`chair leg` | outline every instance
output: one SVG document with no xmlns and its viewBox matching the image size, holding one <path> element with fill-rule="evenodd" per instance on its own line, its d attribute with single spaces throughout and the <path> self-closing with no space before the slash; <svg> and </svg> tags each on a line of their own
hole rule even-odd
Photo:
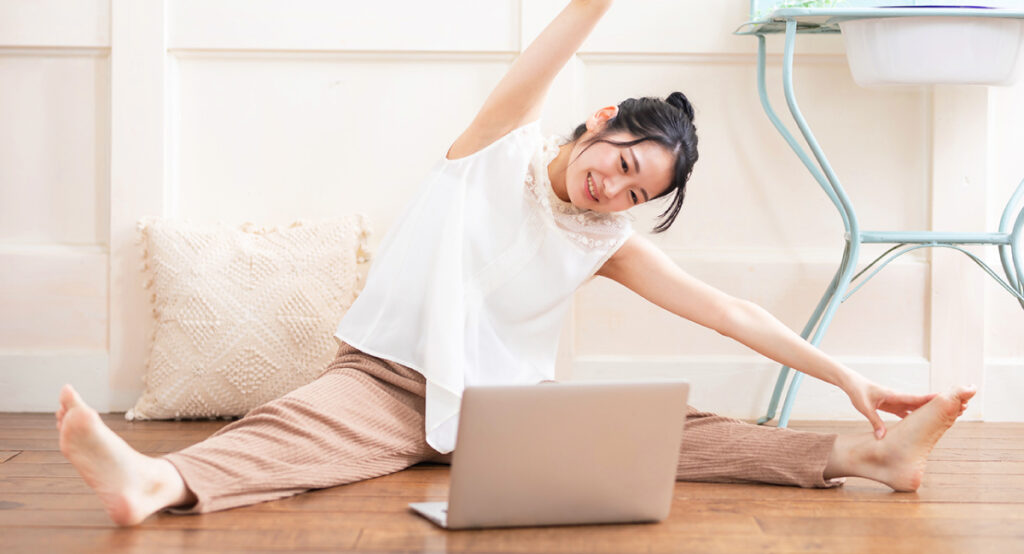
<svg viewBox="0 0 1024 554">
<path fill-rule="evenodd" d="M 801 332 L 801 338 L 808 339 L 817 325 L 826 306 L 831 301 L 845 266 L 841 263 L 823 296 Z M 782 366 L 779 372 L 766 415 L 757 420 L 757 424 L 761 425 L 774 419 L 781 395 L 791 368 L 787 366 Z M 849 242 L 844 253 L 844 261 L 848 254 Z"/>
<path fill-rule="evenodd" d="M 778 427 L 783 428 L 787 427 L 795 399 L 803 379 L 804 373 L 795 370 L 794 376 L 790 384 L 779 420 Z"/>
<path fill-rule="evenodd" d="M 791 114 L 826 178 L 823 182 L 802 149 L 794 149 L 811 171 L 838 210 L 843 221 L 847 242 L 839 272 L 829 288 L 831 292 L 825 295 L 812 321 L 817 321 L 821 304 L 826 304 L 823 321 L 817 324 L 817 329 L 811 342 L 816 345 L 827 327 L 851 280 L 853 266 L 849 260 L 858 260 L 860 240 L 859 225 L 851 203 L 826 157 L 799 109 L 793 85 L 793 62 L 797 23 L 796 19 L 787 19 L 782 69 L 785 98 Z M 797 371 L 789 387 L 779 426 L 784 427 L 787 423 L 794 399 L 803 375 Z M 783 367 L 769 412 L 773 412 L 788 368 Z M 789 135 L 785 128 L 777 125 L 777 129 L 785 136 Z M 813 328 L 814 324 L 809 322 L 808 327 Z M 759 65 L 763 65 L 763 60 L 759 60 Z M 793 146 L 794 142 L 788 141 Z"/>
<path fill-rule="evenodd" d="M 813 336 L 810 340 L 811 344 L 817 346 L 821 341 L 834 315 L 839 303 L 843 302 L 843 297 L 851 281 L 856 256 L 859 251 L 859 240 L 855 243 L 847 242 L 842 261 L 833 282 L 835 286 L 827 305 L 822 319 L 818 324 Z M 804 376 L 802 372 L 794 371 L 794 376 L 790 383 L 779 419 L 778 427 L 783 428 L 787 426 L 795 400 Z"/>
</svg>

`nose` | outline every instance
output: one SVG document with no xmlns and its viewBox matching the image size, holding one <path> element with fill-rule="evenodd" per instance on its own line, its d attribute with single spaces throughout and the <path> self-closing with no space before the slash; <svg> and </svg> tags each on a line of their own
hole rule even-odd
<svg viewBox="0 0 1024 554">
<path fill-rule="evenodd" d="M 616 197 L 624 190 L 628 188 L 629 184 L 626 180 L 618 177 L 605 180 L 605 193 L 607 197 L 612 198 Z"/>
</svg>

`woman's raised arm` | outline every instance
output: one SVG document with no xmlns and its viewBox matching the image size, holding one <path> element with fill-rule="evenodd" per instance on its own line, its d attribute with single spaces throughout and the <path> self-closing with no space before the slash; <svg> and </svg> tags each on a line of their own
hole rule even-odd
<svg viewBox="0 0 1024 554">
<path fill-rule="evenodd" d="M 453 144 L 448 153 L 448 159 L 454 159 L 467 156 L 480 150 L 516 128 L 539 118 L 546 94 L 556 75 L 579 48 L 611 5 L 611 0 L 572 0 L 522 53 L 488 97 L 470 125 Z"/>
<path fill-rule="evenodd" d="M 627 241 L 597 273 L 615 280 L 658 306 L 733 339 L 769 358 L 839 387 L 849 396 L 852 403 L 872 424 L 879 439 L 884 435 L 885 426 L 875 410 L 881 410 L 903 416 L 929 401 L 935 395 L 914 395 L 898 394 L 872 382 L 837 361 L 806 341 L 761 307 L 751 302 L 730 296 L 687 274 L 666 255 L 648 240 L 633 234 Z"/>
</svg>

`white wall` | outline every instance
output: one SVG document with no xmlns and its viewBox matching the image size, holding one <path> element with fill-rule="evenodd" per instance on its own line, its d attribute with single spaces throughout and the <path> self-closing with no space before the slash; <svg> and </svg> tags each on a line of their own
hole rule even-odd
<svg viewBox="0 0 1024 554">
<path fill-rule="evenodd" d="M 0 0 L 0 392 L 0 411 L 51 410 L 61 382 L 73 382 L 100 410 L 126 410 L 140 391 L 150 314 L 141 286 L 134 222 L 143 215 L 272 224 L 360 211 L 370 216 L 378 241 L 419 179 L 459 133 L 516 55 L 561 7 L 546 0 L 347 1 L 319 0 Z M 552 133 L 566 134 L 592 110 L 630 96 L 684 91 L 696 105 L 701 154 L 682 213 L 671 231 L 653 238 L 686 270 L 729 293 L 761 303 L 793 329 L 801 329 L 839 263 L 843 242 L 840 216 L 762 114 L 755 89 L 755 38 L 730 35 L 747 16 L 748 0 L 667 2 L 632 0 L 618 3 L 554 84 L 543 124 Z M 800 37 L 795 81 L 802 108 L 856 205 L 864 229 L 995 231 L 1002 204 L 1024 174 L 1024 84 L 1010 90 L 961 87 L 884 90 L 859 89 L 849 76 L 840 37 Z M 901 258 L 841 307 L 822 348 L 883 384 L 923 392 L 970 380 L 983 388 L 968 417 L 1024 421 L 1012 391 L 1024 390 L 1024 310 L 959 253 L 923 250 Z M 693 380 L 695 405 L 742 417 L 754 417 L 765 408 L 776 367 L 738 344 L 661 311 L 610 282 L 597 279 L 581 288 L 564 334 L 559 372 L 563 379 L 669 375 Z M 794 418 L 859 417 L 836 390 L 811 382 L 804 386 Z M 780 37 L 770 39 L 769 86 L 781 112 Z M 636 227 L 650 228 L 656 206 L 637 210 Z"/>
</svg>

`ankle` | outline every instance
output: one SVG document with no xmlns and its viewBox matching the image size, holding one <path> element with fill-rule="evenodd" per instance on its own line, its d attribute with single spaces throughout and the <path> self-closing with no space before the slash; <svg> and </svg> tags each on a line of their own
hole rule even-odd
<svg viewBox="0 0 1024 554">
<path fill-rule="evenodd" d="M 183 479 L 175 466 L 165 459 L 160 458 L 156 460 L 160 462 L 161 468 L 159 481 L 165 494 L 161 494 L 164 506 L 164 508 L 181 507 L 187 507 L 197 503 L 197 498 L 186 485 Z"/>
<path fill-rule="evenodd" d="M 824 479 L 848 477 L 872 477 L 872 468 L 876 467 L 880 454 L 880 443 L 870 432 L 837 436 L 824 471 Z"/>
</svg>

